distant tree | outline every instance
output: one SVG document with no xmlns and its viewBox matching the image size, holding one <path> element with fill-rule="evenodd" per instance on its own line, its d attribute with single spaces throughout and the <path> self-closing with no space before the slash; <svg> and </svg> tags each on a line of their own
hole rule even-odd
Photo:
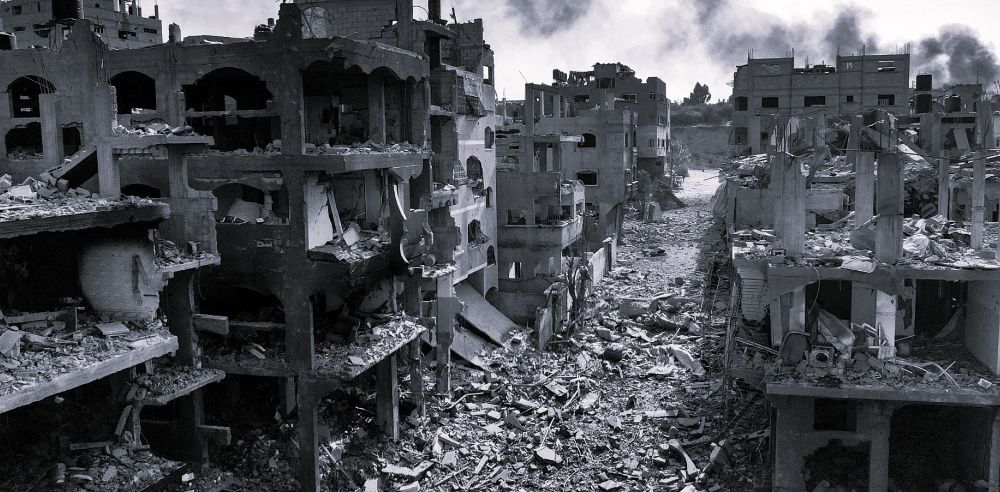
<svg viewBox="0 0 1000 492">
<path fill-rule="evenodd" d="M 704 85 L 697 81 L 689 97 L 683 99 L 682 105 L 689 106 L 699 105 L 708 103 L 711 99 L 711 93 L 708 86 Z"/>
</svg>

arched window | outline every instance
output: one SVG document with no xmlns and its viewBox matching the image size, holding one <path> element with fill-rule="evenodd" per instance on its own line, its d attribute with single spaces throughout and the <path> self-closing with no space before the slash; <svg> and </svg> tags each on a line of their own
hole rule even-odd
<svg viewBox="0 0 1000 492">
<path fill-rule="evenodd" d="M 496 263 L 496 254 L 494 246 L 490 246 L 487 251 L 487 265 L 495 265 Z"/>
<path fill-rule="evenodd" d="M 466 166 L 466 178 L 471 181 L 474 181 L 472 185 L 474 190 L 479 191 L 485 190 L 483 167 L 481 162 L 476 156 L 471 156 L 467 159 Z"/>
<path fill-rule="evenodd" d="M 5 137 L 5 144 L 8 157 L 16 160 L 35 159 L 41 159 L 43 150 L 42 134 L 41 125 L 38 123 L 31 123 L 22 127 L 17 127 L 9 130 Z"/>
<path fill-rule="evenodd" d="M 488 240 L 482 230 L 481 224 L 479 220 L 473 220 L 468 224 L 467 231 L 467 237 L 469 245 L 472 246 L 483 244 Z"/>
<path fill-rule="evenodd" d="M 7 89 L 10 98 L 12 115 L 13 118 L 36 118 L 40 117 L 40 105 L 39 98 L 40 94 L 55 93 L 56 89 L 50 82 L 40 77 L 31 75 L 18 78 L 12 82 Z"/>
<path fill-rule="evenodd" d="M 486 190 L 486 206 L 491 209 L 494 205 L 494 201 L 493 188 L 489 186 Z"/>
<path fill-rule="evenodd" d="M 118 114 L 130 114 L 137 109 L 156 110 L 156 83 L 154 79 L 142 73 L 134 71 L 127 71 L 116 75 L 110 79 L 110 84 L 116 87 Z"/>
<path fill-rule="evenodd" d="M 495 135 L 493 130 L 489 127 L 486 127 L 484 134 L 484 145 L 486 149 L 491 149 L 494 147 Z"/>
<path fill-rule="evenodd" d="M 597 146 L 597 140 L 595 135 L 590 133 L 584 133 L 582 142 L 578 143 L 578 147 L 585 148 L 593 148 Z"/>
</svg>

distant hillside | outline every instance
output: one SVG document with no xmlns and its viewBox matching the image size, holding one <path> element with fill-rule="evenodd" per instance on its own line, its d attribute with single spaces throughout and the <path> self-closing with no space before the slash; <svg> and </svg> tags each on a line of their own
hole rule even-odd
<svg viewBox="0 0 1000 492">
<path fill-rule="evenodd" d="M 716 126 L 725 124 L 732 119 L 732 105 L 728 102 L 721 101 L 716 103 L 707 103 L 692 105 L 688 105 L 671 103 L 671 126 L 675 127 L 684 126 L 690 126 L 709 125 Z"/>
</svg>

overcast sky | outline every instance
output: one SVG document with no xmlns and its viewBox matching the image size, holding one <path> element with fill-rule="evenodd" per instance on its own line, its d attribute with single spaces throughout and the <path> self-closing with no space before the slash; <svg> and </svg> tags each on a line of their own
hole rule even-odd
<svg viewBox="0 0 1000 492">
<path fill-rule="evenodd" d="M 586 70 L 596 62 L 621 62 L 632 67 L 640 77 L 657 76 L 666 81 L 669 97 L 680 100 L 698 81 L 708 84 L 715 99 L 728 98 L 734 65 L 746 61 L 748 50 L 753 49 L 755 57 L 784 56 L 794 47 L 798 64 L 833 62 L 838 47 L 843 54 L 859 51 L 864 43 L 868 53 L 910 50 L 914 57 L 911 77 L 924 70 L 936 73 L 938 82 L 975 81 L 977 74 L 985 85 L 1000 77 L 995 54 L 1000 42 L 1000 2 L 993 0 L 922 0 L 862 2 L 847 0 L 806 1 L 794 0 L 442 0 L 447 13 L 453 6 L 460 22 L 482 17 L 486 24 L 486 38 L 496 53 L 498 95 L 514 99 L 522 98 L 524 81 L 550 83 L 552 70 Z M 209 34 L 244 37 L 252 35 L 253 26 L 277 15 L 279 0 L 159 0 L 162 20 L 181 24 L 184 35 Z M 417 7 L 415 16 L 425 19 L 426 13 Z M 426 5 L 426 0 L 416 0 L 416 5 Z"/>
</svg>

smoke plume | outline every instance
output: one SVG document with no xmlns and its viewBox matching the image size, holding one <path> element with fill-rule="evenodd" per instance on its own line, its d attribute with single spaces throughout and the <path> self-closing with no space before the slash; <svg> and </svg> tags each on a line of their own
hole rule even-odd
<svg viewBox="0 0 1000 492">
<path fill-rule="evenodd" d="M 925 38 L 919 41 L 913 54 L 912 65 L 917 73 L 925 72 L 934 74 L 938 83 L 970 83 L 978 81 L 986 83 L 996 80 L 1000 72 L 996 56 L 968 27 L 960 25 L 947 25 L 940 29 L 938 36 Z"/>
<path fill-rule="evenodd" d="M 506 14 L 518 21 L 521 34 L 530 37 L 546 37 L 571 28 L 574 24 L 588 13 L 594 0 L 509 0 L 506 4 Z"/>
<path fill-rule="evenodd" d="M 864 52 L 871 54 L 895 51 L 864 26 L 862 20 L 870 14 L 870 10 L 862 6 L 848 5 L 841 7 L 832 24 L 822 18 L 790 23 L 778 17 L 755 9 L 747 2 L 737 2 L 733 0 L 687 0 L 696 21 L 697 30 L 691 33 L 704 41 L 710 53 L 724 63 L 732 65 L 745 63 L 748 50 L 753 50 L 755 58 L 786 56 L 794 49 L 797 57 L 808 56 L 810 63 L 817 63 L 823 60 L 832 63 L 837 54 L 846 55 Z M 933 73 L 938 85 L 980 81 L 987 83 L 1000 77 L 1000 65 L 991 48 L 982 42 L 970 28 L 960 25 L 949 25 L 941 28 L 937 35 L 915 41 L 911 50 L 911 75 L 922 72 Z"/>
</svg>

